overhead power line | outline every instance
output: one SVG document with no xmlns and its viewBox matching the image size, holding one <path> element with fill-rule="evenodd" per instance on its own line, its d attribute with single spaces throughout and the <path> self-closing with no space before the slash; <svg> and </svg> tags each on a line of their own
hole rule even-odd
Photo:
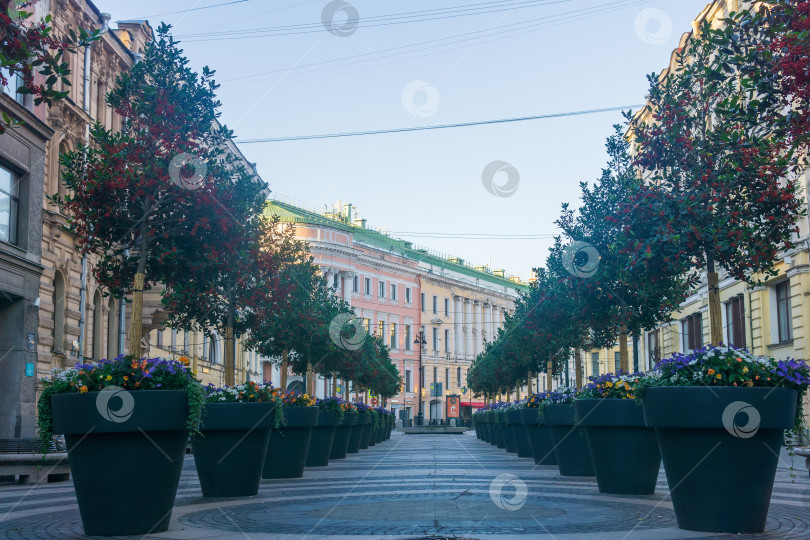
<svg viewBox="0 0 810 540">
<path fill-rule="evenodd" d="M 243 3 L 250 1 L 251 0 L 234 0 L 226 2 L 191 8 L 174 11 L 155 14 L 145 16 L 137 17 L 136 20 L 148 19 L 154 17 L 184 13 L 203 10 L 213 8 L 236 4 Z"/>
<path fill-rule="evenodd" d="M 373 130 L 324 134 L 306 135 L 269 138 L 259 138 L 234 141 L 240 144 L 248 144 L 268 142 L 279 142 L 315 139 L 338 138 L 393 133 L 434 130 L 453 128 L 518 122 L 543 119 L 577 116 L 638 108 L 644 105 L 630 105 L 557 113 L 520 117 L 436 125 Z"/>
</svg>

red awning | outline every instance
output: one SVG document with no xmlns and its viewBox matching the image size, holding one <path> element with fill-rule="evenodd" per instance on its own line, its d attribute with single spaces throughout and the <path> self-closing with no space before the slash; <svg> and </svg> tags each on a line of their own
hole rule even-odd
<svg viewBox="0 0 810 540">
<path fill-rule="evenodd" d="M 482 408 L 486 405 L 485 404 L 484 402 L 476 402 L 474 401 L 471 403 L 467 401 L 461 400 L 460 406 L 465 407 L 469 407 L 471 404 L 473 408 Z"/>
</svg>

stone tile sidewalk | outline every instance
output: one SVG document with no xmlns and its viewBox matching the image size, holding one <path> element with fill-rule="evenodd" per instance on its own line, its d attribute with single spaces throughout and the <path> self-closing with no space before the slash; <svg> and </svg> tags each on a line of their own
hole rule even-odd
<svg viewBox="0 0 810 540">
<path fill-rule="evenodd" d="M 535 466 L 531 459 L 520 458 L 476 439 L 471 432 L 461 435 L 402 435 L 395 432 L 388 441 L 322 468 L 308 468 L 303 479 L 263 481 L 258 495 L 252 498 L 202 499 L 192 458 L 186 459 L 170 530 L 149 538 L 185 539 L 190 538 L 400 538 L 404 539 L 445 538 L 501 538 L 598 539 L 757 538 L 778 539 L 810 538 L 810 482 L 801 459 L 795 458 L 793 465 L 798 476 L 791 482 L 789 457 L 784 453 L 777 474 L 766 534 L 753 536 L 727 535 L 716 536 L 677 529 L 662 470 L 655 496 L 600 495 L 592 478 L 560 478 L 556 467 Z M 0 485 L 0 538 L 81 538 L 83 529 L 70 482 L 33 486 Z"/>
</svg>

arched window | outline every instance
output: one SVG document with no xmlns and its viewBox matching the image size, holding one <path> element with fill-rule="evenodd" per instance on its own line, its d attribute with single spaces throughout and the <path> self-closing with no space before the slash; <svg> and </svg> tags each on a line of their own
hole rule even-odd
<svg viewBox="0 0 810 540">
<path fill-rule="evenodd" d="M 114 298 L 110 297 L 108 305 L 109 309 L 108 313 L 107 328 L 107 359 L 115 359 L 118 355 L 118 304 Z"/>
<path fill-rule="evenodd" d="M 220 338 L 216 332 L 212 332 L 209 342 L 208 359 L 209 362 L 218 364 L 222 364 L 221 349 L 220 342 Z"/>
<path fill-rule="evenodd" d="M 61 164 L 58 167 L 58 173 L 57 184 L 56 189 L 59 196 L 64 197 L 67 193 L 67 188 L 63 178 L 63 173 L 64 169 Z M 60 155 L 70 152 L 70 148 L 67 142 L 63 140 L 59 146 L 59 151 Z"/>
<path fill-rule="evenodd" d="M 100 291 L 96 291 L 93 302 L 93 317 L 92 346 L 92 358 L 99 361 L 102 357 L 103 345 L 102 320 L 103 322 L 103 306 L 102 297 Z"/>
<path fill-rule="evenodd" d="M 56 272 L 53 283 L 54 290 L 53 295 L 53 307 L 54 305 L 53 320 L 54 326 L 52 335 L 53 339 L 53 350 L 60 353 L 64 351 L 65 333 L 65 302 L 66 286 L 64 277 L 61 272 Z"/>
</svg>

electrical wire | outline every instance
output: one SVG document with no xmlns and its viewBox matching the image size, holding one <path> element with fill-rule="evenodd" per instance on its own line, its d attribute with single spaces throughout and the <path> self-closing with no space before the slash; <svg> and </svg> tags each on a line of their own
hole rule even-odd
<svg viewBox="0 0 810 540">
<path fill-rule="evenodd" d="M 638 108 L 644 105 L 627 105 L 620 106 L 586 110 L 511 118 L 467 122 L 426 126 L 421 126 L 349 132 L 281 137 L 247 139 L 243 140 L 235 139 L 236 144 L 248 144 L 270 142 L 279 142 L 316 139 L 339 138 L 369 135 L 408 132 L 434 130 L 463 127 L 518 122 L 533 120 L 577 116 Z"/>
<path fill-rule="evenodd" d="M 136 20 L 148 19 L 154 17 L 184 13 L 203 10 L 218 7 L 248 2 L 251 0 L 235 0 L 227 2 L 191 8 L 175 11 L 161 13 L 138 17 L 134 18 Z"/>
</svg>

